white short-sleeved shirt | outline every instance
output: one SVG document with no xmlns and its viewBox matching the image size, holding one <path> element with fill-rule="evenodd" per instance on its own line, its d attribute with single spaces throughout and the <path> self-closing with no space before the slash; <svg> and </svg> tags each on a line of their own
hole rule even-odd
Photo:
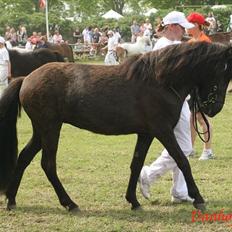
<svg viewBox="0 0 232 232">
<path fill-rule="evenodd" d="M 108 51 L 116 50 L 115 49 L 115 48 L 118 43 L 115 38 L 114 35 L 113 37 L 109 37 L 108 42 Z"/>
<path fill-rule="evenodd" d="M 2 48 L 0 48 L 0 65 L 3 66 L 7 66 L 10 59 L 9 58 L 9 54 L 6 48 L 4 47 Z"/>
<path fill-rule="evenodd" d="M 0 97 L 1 95 L 2 89 L 2 85 L 7 86 L 8 84 L 7 75 L 8 77 L 8 68 L 9 58 L 9 54 L 6 48 L 4 47 L 2 48 L 0 48 Z"/>
<path fill-rule="evenodd" d="M 163 48 L 169 45 L 178 44 L 182 43 L 180 42 L 182 41 L 178 41 L 174 40 L 175 41 L 170 40 L 165 37 L 161 37 L 156 43 L 153 49 L 153 51 Z"/>
</svg>

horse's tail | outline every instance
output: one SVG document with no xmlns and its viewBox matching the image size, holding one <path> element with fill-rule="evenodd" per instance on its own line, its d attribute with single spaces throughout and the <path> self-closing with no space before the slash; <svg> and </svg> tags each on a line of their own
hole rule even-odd
<svg viewBox="0 0 232 232">
<path fill-rule="evenodd" d="M 11 82 L 9 86 L 5 90 L 0 100 L 0 191 L 4 193 L 11 179 L 16 166 L 17 160 L 17 154 L 18 150 L 17 148 L 18 144 L 17 135 L 16 125 L 17 121 L 17 117 L 20 111 L 19 93 L 24 77 L 20 77 Z"/>
</svg>

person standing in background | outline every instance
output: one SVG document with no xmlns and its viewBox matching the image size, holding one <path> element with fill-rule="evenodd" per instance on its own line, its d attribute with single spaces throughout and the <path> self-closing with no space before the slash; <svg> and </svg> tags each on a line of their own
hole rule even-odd
<svg viewBox="0 0 232 232">
<path fill-rule="evenodd" d="M 207 29 L 209 35 L 213 34 L 217 32 L 217 22 L 212 12 L 210 12 L 209 11 L 208 16 L 205 20 L 208 24 Z"/>
<path fill-rule="evenodd" d="M 58 44 L 62 43 L 63 41 L 64 43 L 62 36 L 59 31 L 56 30 L 54 33 L 53 38 L 53 43 Z"/>
<path fill-rule="evenodd" d="M 211 43 L 211 41 L 209 37 L 205 34 L 203 30 L 205 25 L 206 27 L 210 25 L 210 23 L 205 20 L 204 16 L 199 13 L 195 12 L 190 14 L 187 18 L 189 22 L 190 22 L 195 25 L 194 26 L 193 28 L 187 30 L 187 33 L 192 37 L 188 42 L 190 43 L 199 42 L 199 41 Z M 209 131 L 210 135 L 209 139 L 208 139 L 207 126 L 203 118 L 201 113 L 197 112 L 196 114 L 196 118 L 202 128 L 203 132 L 204 140 L 206 141 L 208 140 L 208 142 L 204 143 L 202 153 L 199 159 L 200 160 L 206 160 L 214 158 L 213 152 L 212 149 L 212 134 L 213 134 L 212 130 L 212 126 L 210 122 L 209 123 Z M 194 147 L 194 145 L 196 138 L 196 132 L 193 125 L 193 118 L 194 116 L 192 112 L 191 114 L 191 120 L 190 118 L 191 124 L 191 129 L 192 143 Z M 191 112 L 193 108 L 193 104 L 190 98 L 189 103 L 190 108 Z M 193 154 L 191 155 L 194 155 L 194 151 L 193 149 Z M 205 117 L 207 117 L 206 114 Z"/>
<path fill-rule="evenodd" d="M 134 20 L 133 23 L 130 28 L 131 30 L 131 42 L 134 43 L 135 43 L 138 35 L 139 35 L 140 31 L 140 26 L 138 25 L 136 20 Z"/>
<path fill-rule="evenodd" d="M 114 36 L 114 32 L 111 30 L 109 30 L 107 34 L 109 38 L 108 41 L 107 47 L 108 49 L 107 53 L 105 57 L 105 61 L 104 61 L 106 65 L 114 65 L 118 64 L 118 63 L 116 59 L 116 47 L 118 44 L 118 40 L 117 42 Z"/>
</svg>

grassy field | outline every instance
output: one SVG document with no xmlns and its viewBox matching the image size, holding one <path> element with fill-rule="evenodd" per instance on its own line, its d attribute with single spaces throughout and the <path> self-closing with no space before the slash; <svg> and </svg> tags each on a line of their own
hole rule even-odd
<svg viewBox="0 0 232 232">
<path fill-rule="evenodd" d="M 62 130 L 57 159 L 58 171 L 61 180 L 70 196 L 80 207 L 82 211 L 76 214 L 70 213 L 60 206 L 55 193 L 44 174 L 40 166 L 41 153 L 39 153 L 25 172 L 17 197 L 17 209 L 9 212 L 5 210 L 6 203 L 4 197 L 0 197 L 0 232 L 6 232 L 41 231 L 45 232 L 58 231 L 80 231 L 89 232 L 118 231 L 122 232 L 137 231 L 232 231 L 232 219 L 228 222 L 192 222 L 192 216 L 193 206 L 189 204 L 174 205 L 170 203 L 170 195 L 169 191 L 172 183 L 170 174 L 165 175 L 157 184 L 152 186 L 152 197 L 150 202 L 143 198 L 138 188 L 137 192 L 138 198 L 143 206 L 144 211 L 134 212 L 130 210 L 130 206 L 124 198 L 130 172 L 129 168 L 136 139 L 136 135 L 120 136 L 101 136 L 66 125 L 64 125 Z M 232 185 L 231 181 L 232 173 L 232 136 L 231 132 L 232 126 L 232 95 L 227 94 L 226 103 L 221 113 L 211 120 L 214 128 L 213 145 L 216 159 L 208 161 L 198 161 L 203 144 L 198 140 L 196 146 L 197 156 L 190 160 L 194 177 L 203 196 L 208 200 L 207 207 L 207 214 L 219 213 L 221 209 L 225 214 L 232 213 Z M 18 123 L 19 146 L 21 150 L 31 136 L 31 126 L 28 118 L 24 113 Z M 159 154 L 162 148 L 158 141 L 154 141 L 150 149 L 145 164 L 151 163 Z"/>
</svg>

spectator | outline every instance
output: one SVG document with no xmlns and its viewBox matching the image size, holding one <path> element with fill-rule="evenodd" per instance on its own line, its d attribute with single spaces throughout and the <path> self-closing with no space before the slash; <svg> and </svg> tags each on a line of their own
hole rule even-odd
<svg viewBox="0 0 232 232">
<path fill-rule="evenodd" d="M 11 29 L 8 25 L 6 28 L 4 38 L 5 36 L 5 40 L 9 40 L 10 41 L 11 40 L 11 36 L 10 29 Z"/>
<path fill-rule="evenodd" d="M 25 45 L 27 41 L 28 35 L 27 37 L 27 32 L 25 27 L 20 25 L 19 28 L 19 29 L 16 34 L 17 34 L 17 39 L 19 44 L 21 45 Z"/>
<path fill-rule="evenodd" d="M 145 23 L 143 20 L 140 25 L 140 34 L 143 34 L 145 30 L 145 25 L 144 27 Z"/>
<path fill-rule="evenodd" d="M 37 48 L 48 48 L 48 45 L 46 43 L 47 41 L 46 36 L 41 36 L 40 40 L 37 44 Z"/>
<path fill-rule="evenodd" d="M 143 35 L 146 36 L 151 37 L 152 35 L 152 26 L 149 19 L 147 18 L 145 21 L 144 26 L 144 30 Z"/>
<path fill-rule="evenodd" d="M 105 57 L 105 64 L 108 65 L 114 65 L 118 64 L 116 60 L 116 54 L 115 50 L 117 45 L 118 45 L 118 42 L 115 40 L 114 33 L 112 30 L 109 30 L 108 33 L 107 33 L 109 37 L 108 42 L 108 46 L 107 44 L 108 49 L 107 53 Z"/>
<path fill-rule="evenodd" d="M 114 38 L 116 43 L 120 43 L 121 39 L 121 35 L 119 31 L 119 28 L 118 27 L 113 30 L 114 34 Z"/>
<path fill-rule="evenodd" d="M 75 28 L 77 29 L 73 32 L 74 43 L 80 43 L 81 41 L 82 35 L 79 28 Z"/>
<path fill-rule="evenodd" d="M 99 39 L 99 43 L 104 46 L 107 45 L 108 42 L 108 38 L 105 31 L 103 31 Z"/>
<path fill-rule="evenodd" d="M 83 36 L 84 44 L 90 44 L 92 41 L 92 36 L 91 38 L 92 32 L 91 34 L 92 27 L 90 26 L 88 27 L 87 27 L 83 30 L 82 34 Z"/>
<path fill-rule="evenodd" d="M 10 41 L 12 45 L 13 46 L 17 46 L 17 41 L 18 43 L 17 38 L 16 32 L 14 27 L 13 26 L 10 30 Z"/>
<path fill-rule="evenodd" d="M 134 20 L 133 23 L 130 28 L 131 30 L 131 42 L 134 43 L 136 42 L 137 37 L 140 33 L 140 29 L 139 25 L 138 25 L 136 20 Z"/>
<path fill-rule="evenodd" d="M 32 46 L 36 46 L 39 39 L 38 38 L 37 32 L 34 31 L 30 37 L 29 36 L 29 40 L 32 45 Z"/>
<path fill-rule="evenodd" d="M 99 43 L 99 40 L 101 35 L 98 28 L 97 27 L 94 29 L 93 38 L 93 43 Z"/>
<path fill-rule="evenodd" d="M 208 16 L 205 20 L 209 23 L 207 30 L 209 35 L 212 34 L 216 33 L 217 31 L 217 23 L 215 18 L 212 12 L 210 12 L 209 11 Z"/>
<path fill-rule="evenodd" d="M 53 43 L 58 44 L 62 43 L 63 41 L 64 43 L 62 36 L 57 29 L 54 33 L 53 38 Z"/>
<path fill-rule="evenodd" d="M 5 46 L 5 40 L 1 35 L 0 38 L 0 98 L 1 96 L 3 91 L 8 85 L 8 81 L 10 80 L 11 74 L 11 68 L 9 54 Z"/>
<path fill-rule="evenodd" d="M 232 30 L 232 13 L 230 16 L 229 23 L 227 28 L 227 32 L 231 32 Z"/>
</svg>

